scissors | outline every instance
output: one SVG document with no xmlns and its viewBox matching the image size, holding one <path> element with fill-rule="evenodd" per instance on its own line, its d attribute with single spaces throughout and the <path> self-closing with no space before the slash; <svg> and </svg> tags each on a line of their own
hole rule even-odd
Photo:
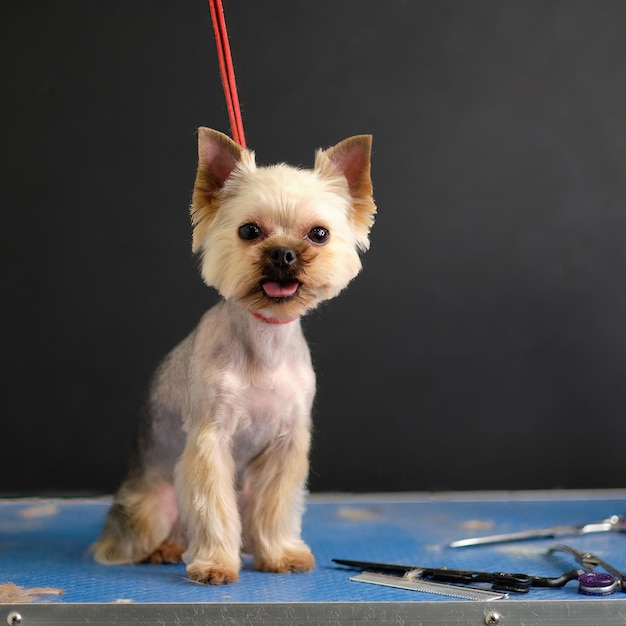
<svg viewBox="0 0 626 626">
<path fill-rule="evenodd" d="M 448 547 L 455 548 L 533 539 L 549 538 L 609 531 L 626 532 L 626 515 L 613 515 L 605 519 L 595 522 L 580 524 L 557 525 L 546 528 L 477 537 L 459 540 L 450 543 Z"/>
<path fill-rule="evenodd" d="M 460 570 L 444 568 L 433 568 L 408 565 L 390 564 L 340 559 L 331 559 L 337 564 L 370 572 L 385 574 L 399 578 L 404 578 L 435 581 L 436 582 L 470 584 L 482 582 L 490 583 L 493 590 L 522 593 L 528 593 L 532 587 L 540 587 L 555 588 L 562 587 L 572 580 L 578 580 L 581 575 L 586 574 L 584 569 L 574 569 L 554 578 L 536 576 L 526 574 L 499 572 L 484 572 L 469 570 Z"/>
<path fill-rule="evenodd" d="M 549 549 L 550 554 L 556 551 L 564 551 L 574 556 L 575 560 L 587 570 L 579 578 L 579 593 L 587 595 L 601 596 L 610 595 L 616 592 L 617 587 L 621 587 L 621 591 L 626 591 L 626 573 L 612 566 L 596 555 L 589 552 L 584 552 L 563 544 L 558 544 Z M 603 567 L 607 573 L 594 571 L 597 566 Z"/>
</svg>

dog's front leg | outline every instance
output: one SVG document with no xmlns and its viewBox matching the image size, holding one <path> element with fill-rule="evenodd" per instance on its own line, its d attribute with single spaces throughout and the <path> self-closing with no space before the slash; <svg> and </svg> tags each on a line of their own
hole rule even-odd
<svg viewBox="0 0 626 626">
<path fill-rule="evenodd" d="M 188 439 L 186 447 L 176 469 L 176 484 L 180 514 L 187 533 L 187 549 L 183 555 L 189 577 L 194 581 L 211 584 L 224 584 L 237 581 L 240 564 L 241 525 L 234 485 L 235 477 L 235 466 L 232 456 L 230 438 L 215 426 L 208 425 Z"/>
<path fill-rule="evenodd" d="M 276 438 L 247 468 L 245 484 L 246 501 L 243 513 L 245 544 L 253 553 L 255 567 L 262 571 L 280 573 L 295 571 L 299 572 L 308 571 L 314 566 L 315 560 L 309 548 L 301 538 L 301 519 L 304 507 L 304 488 L 308 473 L 308 455 L 310 443 L 310 433 L 308 425 L 302 424 L 285 434 Z"/>
</svg>

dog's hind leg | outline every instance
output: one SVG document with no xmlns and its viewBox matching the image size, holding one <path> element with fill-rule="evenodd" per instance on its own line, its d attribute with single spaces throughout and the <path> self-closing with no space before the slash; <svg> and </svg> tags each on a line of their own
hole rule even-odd
<svg viewBox="0 0 626 626">
<path fill-rule="evenodd" d="M 181 429 L 179 412 L 180 398 L 175 397 L 179 386 L 171 383 L 181 378 L 173 368 L 177 364 L 173 351 L 162 363 L 154 376 L 149 398 L 141 413 L 138 432 L 135 441 L 126 478 L 117 492 L 109 512 L 101 535 L 95 546 L 94 558 L 101 563 L 180 562 L 183 549 L 174 484 L 173 468 L 184 444 L 184 434 Z"/>
<path fill-rule="evenodd" d="M 150 555 L 143 560 L 143 562 L 153 564 L 176 563 L 181 563 L 183 553 L 185 549 L 185 543 L 181 525 L 178 519 L 174 524 L 167 539 L 160 544 Z"/>
<path fill-rule="evenodd" d="M 95 545 L 94 554 L 96 561 L 105 564 L 116 564 L 146 562 L 178 562 L 183 549 L 177 522 L 178 515 L 174 488 L 171 482 L 157 475 L 128 479 L 120 488 L 109 511 L 102 533 Z"/>
</svg>

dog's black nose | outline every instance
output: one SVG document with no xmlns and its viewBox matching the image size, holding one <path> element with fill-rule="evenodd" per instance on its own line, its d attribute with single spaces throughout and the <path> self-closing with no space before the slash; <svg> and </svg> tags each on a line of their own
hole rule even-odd
<svg viewBox="0 0 626 626">
<path fill-rule="evenodd" d="M 285 268 L 293 264 L 296 259 L 296 252 L 292 248 L 280 246 L 272 248 L 269 252 L 269 256 L 274 266 L 280 268 Z"/>
</svg>

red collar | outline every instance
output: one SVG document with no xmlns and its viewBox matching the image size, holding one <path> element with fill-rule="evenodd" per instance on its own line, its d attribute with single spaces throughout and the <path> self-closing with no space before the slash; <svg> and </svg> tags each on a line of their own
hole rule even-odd
<svg viewBox="0 0 626 626">
<path fill-rule="evenodd" d="M 253 316 L 262 321 L 269 324 L 285 324 L 290 323 L 295 320 L 286 320 L 284 321 L 274 317 L 267 317 L 255 311 L 249 311 Z"/>
</svg>

